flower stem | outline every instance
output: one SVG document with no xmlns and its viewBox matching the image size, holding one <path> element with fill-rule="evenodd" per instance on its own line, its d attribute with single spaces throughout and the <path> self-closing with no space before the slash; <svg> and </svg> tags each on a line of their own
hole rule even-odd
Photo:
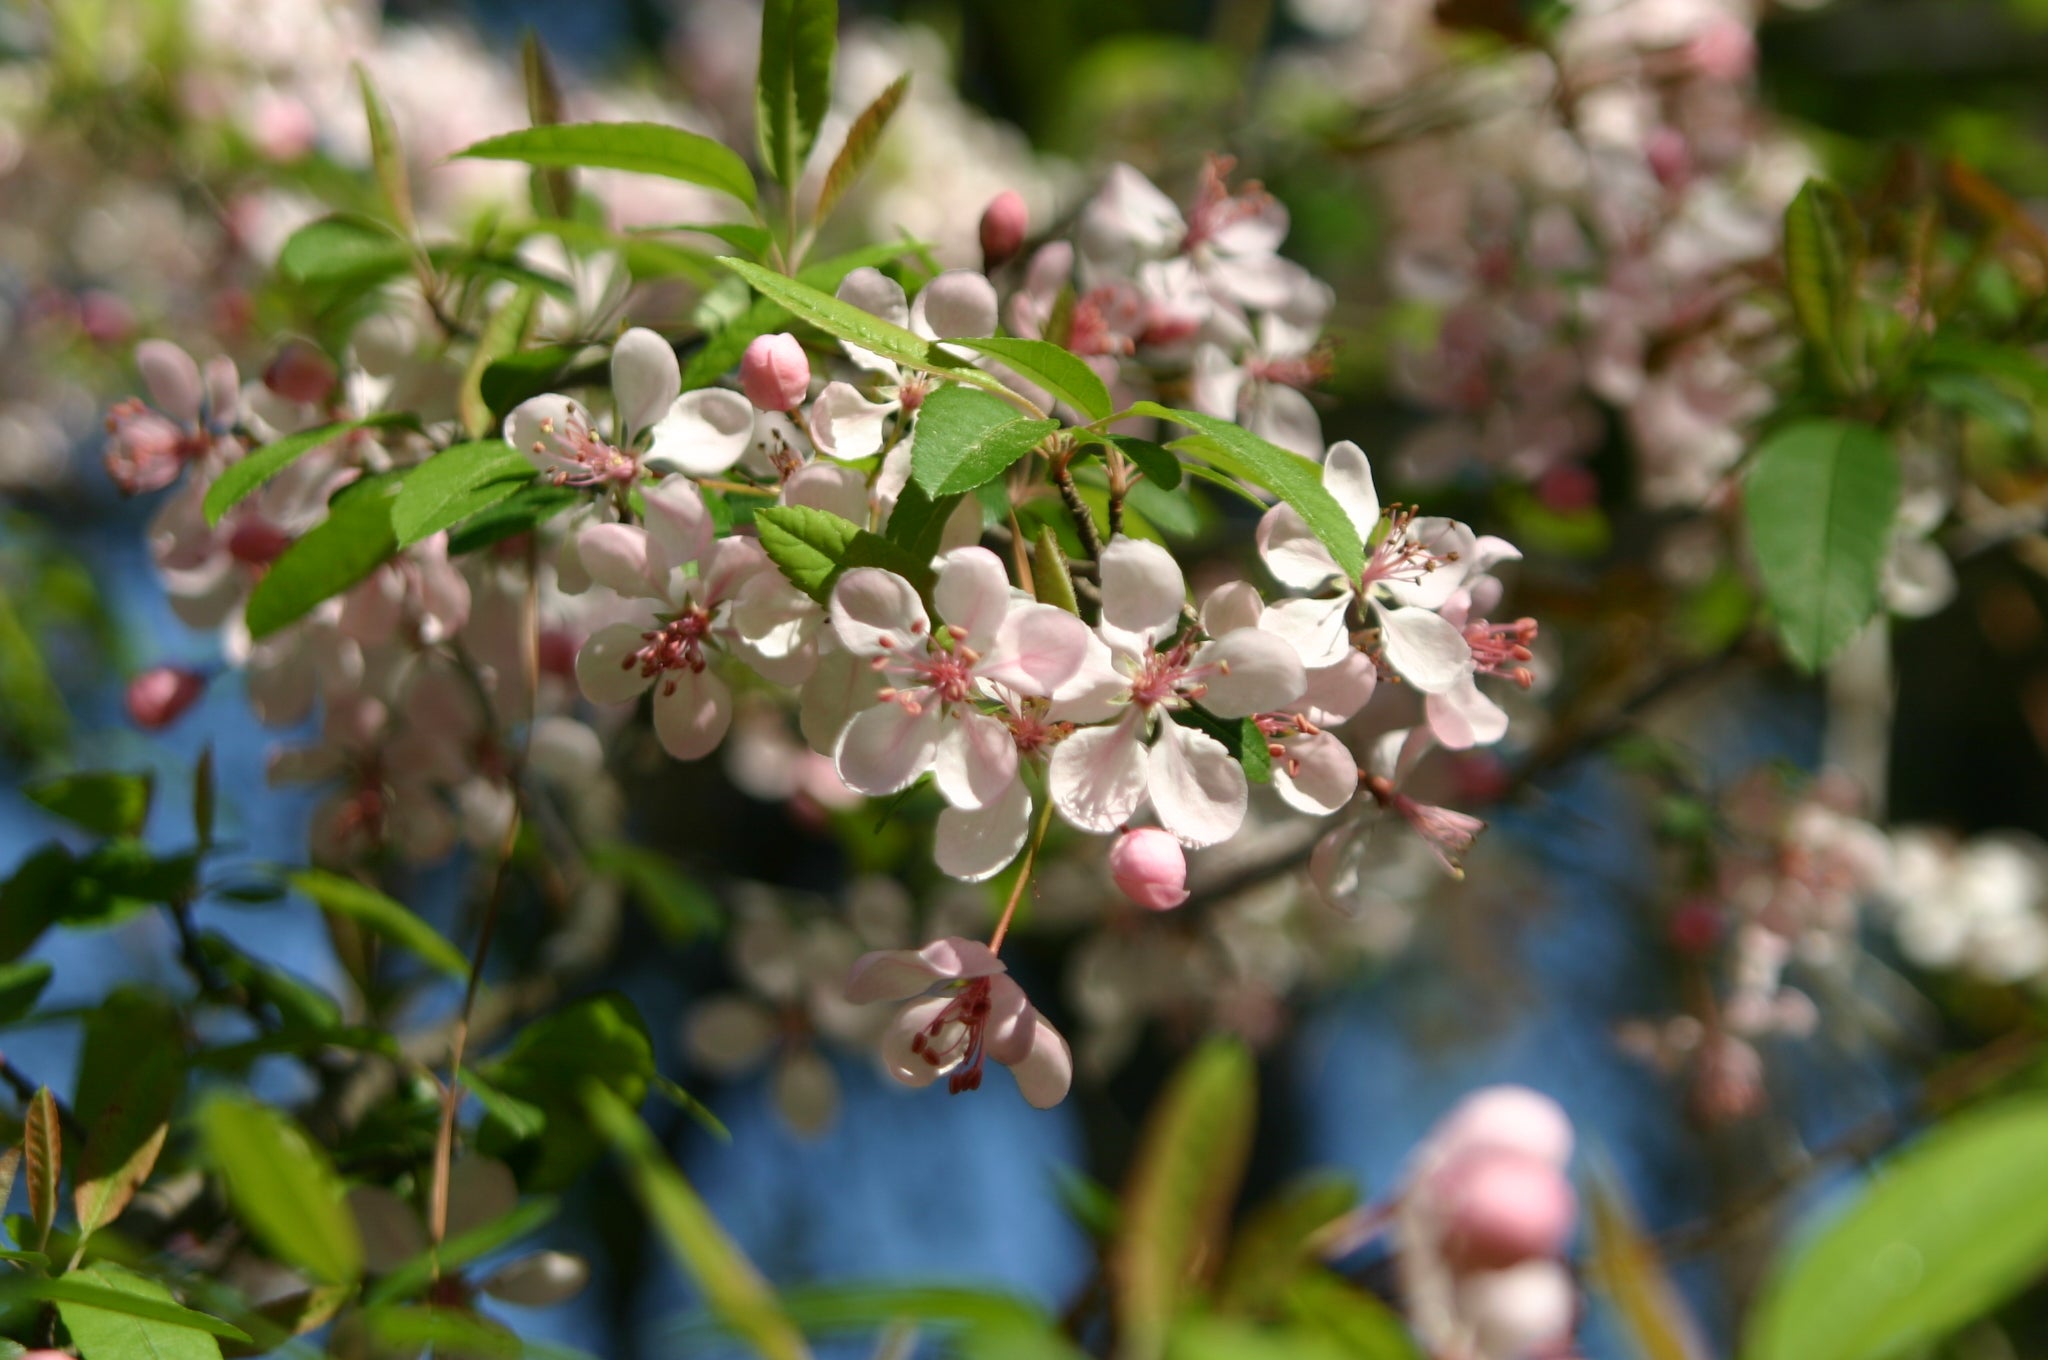
<svg viewBox="0 0 2048 1360">
<path fill-rule="evenodd" d="M 989 947 L 992 954 L 998 954 L 1010 927 L 1016 909 L 1032 876 L 1037 855 L 1047 832 L 1053 809 L 1053 804 L 1049 794 L 1045 799 L 1031 843 L 1026 851 L 1022 868 L 1010 894 L 1003 913 L 991 938 Z"/>
</svg>

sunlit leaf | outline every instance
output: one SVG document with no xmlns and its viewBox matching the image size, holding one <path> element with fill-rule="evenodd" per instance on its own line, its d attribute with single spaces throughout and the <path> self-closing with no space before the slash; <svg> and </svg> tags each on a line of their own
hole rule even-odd
<svg viewBox="0 0 2048 1360">
<path fill-rule="evenodd" d="M 324 910 L 347 918 L 402 947 L 436 969 L 456 979 L 467 979 L 469 963 L 464 955 L 439 932 L 397 901 L 358 881 L 325 870 L 305 869 L 289 875 L 290 885 Z"/>
<path fill-rule="evenodd" d="M 454 445 L 406 472 L 391 509 L 392 527 L 400 547 L 409 546 L 450 528 L 504 501 L 536 480 L 534 468 L 524 455 L 501 439 L 485 439 Z"/>
<path fill-rule="evenodd" d="M 107 836 L 138 836 L 148 816 L 154 782 L 149 775 L 112 772 L 93 772 L 59 777 L 29 784 L 22 790 L 30 799 L 48 811 L 86 829 Z"/>
<path fill-rule="evenodd" d="M 662 176 L 722 191 L 750 205 L 755 201 L 755 185 L 743 159 L 718 141 L 668 125 L 644 122 L 611 123 L 574 123 L 531 128 L 485 139 L 457 153 L 458 157 L 516 161 L 536 166 L 608 169 Z"/>
<path fill-rule="evenodd" d="M 342 1185 L 324 1151 L 295 1123 L 280 1112 L 237 1097 L 216 1096 L 201 1109 L 196 1120 L 207 1161 L 221 1181 L 238 1216 L 277 1257 L 327 1284 L 347 1284 L 360 1277 L 364 1253 L 356 1224 L 345 1203 Z"/>
<path fill-rule="evenodd" d="M 793 192 L 831 102 L 832 71 L 837 37 L 837 0 L 767 0 L 763 7 L 757 89 L 757 123 L 762 161 L 785 189 Z"/>
<path fill-rule="evenodd" d="M 937 497 L 967 492 L 996 478 L 1060 427 L 1057 420 L 1030 418 L 1019 414 L 1016 408 L 986 392 L 959 385 L 945 385 L 928 394 L 919 412 L 916 438 L 912 448 L 912 480 L 930 496 Z"/>
<path fill-rule="evenodd" d="M 773 507 L 756 512 L 755 521 L 762 548 L 792 585 L 821 604 L 829 604 L 832 587 L 845 570 L 861 565 L 891 570 L 922 587 L 930 582 L 931 572 L 896 544 L 831 513 L 807 507 Z"/>
<path fill-rule="evenodd" d="M 815 220 L 823 222 L 865 171 L 879 149 L 888 125 L 907 93 L 911 77 L 907 71 L 891 83 L 855 118 L 825 177 L 814 211 Z"/>
</svg>

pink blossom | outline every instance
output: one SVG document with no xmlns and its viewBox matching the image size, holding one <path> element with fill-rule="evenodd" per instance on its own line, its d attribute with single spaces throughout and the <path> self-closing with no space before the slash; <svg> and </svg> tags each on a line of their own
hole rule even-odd
<svg viewBox="0 0 2048 1360">
<path fill-rule="evenodd" d="M 907 1002 L 882 1037 L 882 1058 L 891 1076 L 908 1086 L 923 1087 L 946 1075 L 951 1093 L 979 1089 L 986 1057 L 1010 1067 L 1028 1103 L 1046 1109 L 1062 1101 L 1071 1085 L 1072 1057 L 1065 1040 L 1034 1008 L 988 945 L 951 936 L 916 950 L 876 951 L 860 958 L 846 982 L 845 997 L 850 1003 Z"/>
<path fill-rule="evenodd" d="M 807 395 L 811 376 L 809 361 L 801 345 L 792 334 L 786 332 L 760 336 L 750 342 L 742 357 L 740 375 L 742 389 L 753 405 L 764 412 L 788 412 L 800 405 Z"/>
<path fill-rule="evenodd" d="M 1029 219 L 1028 208 L 1022 196 L 1014 190 L 1005 190 L 993 198 L 984 210 L 979 225 L 979 239 L 983 255 L 983 271 L 994 271 L 1010 261 L 1021 251 L 1028 231 Z"/>
<path fill-rule="evenodd" d="M 1126 830 L 1113 842 L 1109 855 L 1109 868 L 1116 885 L 1131 901 L 1150 910 L 1163 911 L 1180 905 L 1189 896 L 1186 886 L 1187 866 L 1185 853 L 1176 837 L 1160 829 L 1147 827 Z"/>
<path fill-rule="evenodd" d="M 189 668 L 158 666 L 143 672 L 132 680 L 126 689 L 125 700 L 129 716 L 136 726 L 146 731 L 161 730 L 177 720 L 203 695 L 207 682 L 206 675 Z"/>
</svg>

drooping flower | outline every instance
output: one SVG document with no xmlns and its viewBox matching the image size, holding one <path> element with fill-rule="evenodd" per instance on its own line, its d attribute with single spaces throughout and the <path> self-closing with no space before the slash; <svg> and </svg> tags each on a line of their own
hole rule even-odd
<svg viewBox="0 0 2048 1360">
<path fill-rule="evenodd" d="M 105 421 L 108 438 L 103 457 L 109 476 L 124 493 L 132 495 L 161 489 L 171 483 L 187 465 L 202 460 L 220 446 L 236 419 L 238 379 L 232 362 L 223 358 L 210 361 L 204 374 L 186 351 L 170 341 L 151 339 L 138 345 L 135 358 L 154 407 L 132 397 L 111 407 Z"/>
<path fill-rule="evenodd" d="M 1107 835 L 1124 825 L 1149 801 L 1164 828 L 1189 847 L 1213 844 L 1235 833 L 1245 814 L 1248 792 L 1245 774 L 1220 740 L 1173 718 L 1199 700 L 1208 713 L 1226 720 L 1284 707 L 1301 698 L 1307 678 L 1294 646 L 1256 625 L 1205 638 L 1195 627 L 1179 633 L 1185 598 L 1184 576 L 1171 555 L 1156 544 L 1118 536 L 1104 549 L 1100 563 L 1102 612 L 1097 641 L 1076 680 L 1055 697 L 1053 716 L 1081 723 L 1116 721 L 1074 732 L 1055 749 L 1049 771 L 1050 792 L 1063 817 L 1082 829 Z"/>
<path fill-rule="evenodd" d="M 1000 959 L 983 943 L 949 936 L 917 950 L 877 951 L 858 960 L 846 984 L 846 999 L 852 1003 L 907 1002 L 882 1037 L 881 1054 L 890 1075 L 907 1086 L 923 1087 L 945 1076 L 951 1093 L 979 1089 L 987 1057 L 1010 1067 L 1027 1102 L 1047 1109 L 1063 1100 L 1072 1082 L 1072 1057 L 1064 1037 L 1037 1012 Z"/>
</svg>

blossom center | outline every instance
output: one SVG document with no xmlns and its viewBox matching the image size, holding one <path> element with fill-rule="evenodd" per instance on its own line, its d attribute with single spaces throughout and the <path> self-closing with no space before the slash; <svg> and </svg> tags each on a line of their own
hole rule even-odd
<svg viewBox="0 0 2048 1360">
<path fill-rule="evenodd" d="M 928 639 L 923 654 L 913 656 L 892 650 L 874 659 L 875 670 L 901 677 L 907 682 L 878 692 L 879 701 L 897 703 L 913 715 L 921 712 L 925 703 L 933 700 L 954 704 L 970 702 L 975 696 L 975 667 L 982 657 L 964 644 L 965 630 L 956 626 L 948 629 L 954 645 L 947 649 Z"/>
<path fill-rule="evenodd" d="M 1438 554 L 1410 535 L 1410 529 L 1419 514 L 1418 506 L 1393 503 L 1381 513 L 1387 524 L 1386 532 L 1373 548 L 1360 577 L 1360 595 L 1365 594 L 1375 583 L 1389 581 L 1415 584 L 1439 567 L 1459 560 L 1456 552 Z"/>
<path fill-rule="evenodd" d="M 541 421 L 540 432 L 544 438 L 535 442 L 532 448 L 536 454 L 554 457 L 573 466 L 558 468 L 549 475 L 556 485 L 595 486 L 609 482 L 629 483 L 638 476 L 638 463 L 633 457 L 605 441 L 579 416 L 569 415 L 559 427 L 553 417 Z M 548 438 L 554 442 L 551 449 L 547 443 Z"/>
<path fill-rule="evenodd" d="M 992 986 L 989 977 L 966 980 L 946 1007 L 911 1039 L 912 1052 L 940 1073 L 950 1071 L 948 1090 L 953 1094 L 980 1088 L 987 1022 L 992 1011 Z"/>
<path fill-rule="evenodd" d="M 657 628 L 641 633 L 643 646 L 622 658 L 621 669 L 638 671 L 645 678 L 652 679 L 663 674 L 685 670 L 700 674 L 706 667 L 705 643 L 713 628 L 710 612 L 701 606 L 693 606 Z M 670 673 L 664 692 L 673 692 L 679 677 Z"/>
<path fill-rule="evenodd" d="M 1179 709 L 1201 699 L 1207 692 L 1207 676 L 1227 673 L 1227 663 L 1192 664 L 1190 643 L 1183 641 L 1164 651 L 1156 651 L 1140 662 L 1132 681 L 1130 696 L 1132 702 L 1148 708 Z"/>
</svg>

